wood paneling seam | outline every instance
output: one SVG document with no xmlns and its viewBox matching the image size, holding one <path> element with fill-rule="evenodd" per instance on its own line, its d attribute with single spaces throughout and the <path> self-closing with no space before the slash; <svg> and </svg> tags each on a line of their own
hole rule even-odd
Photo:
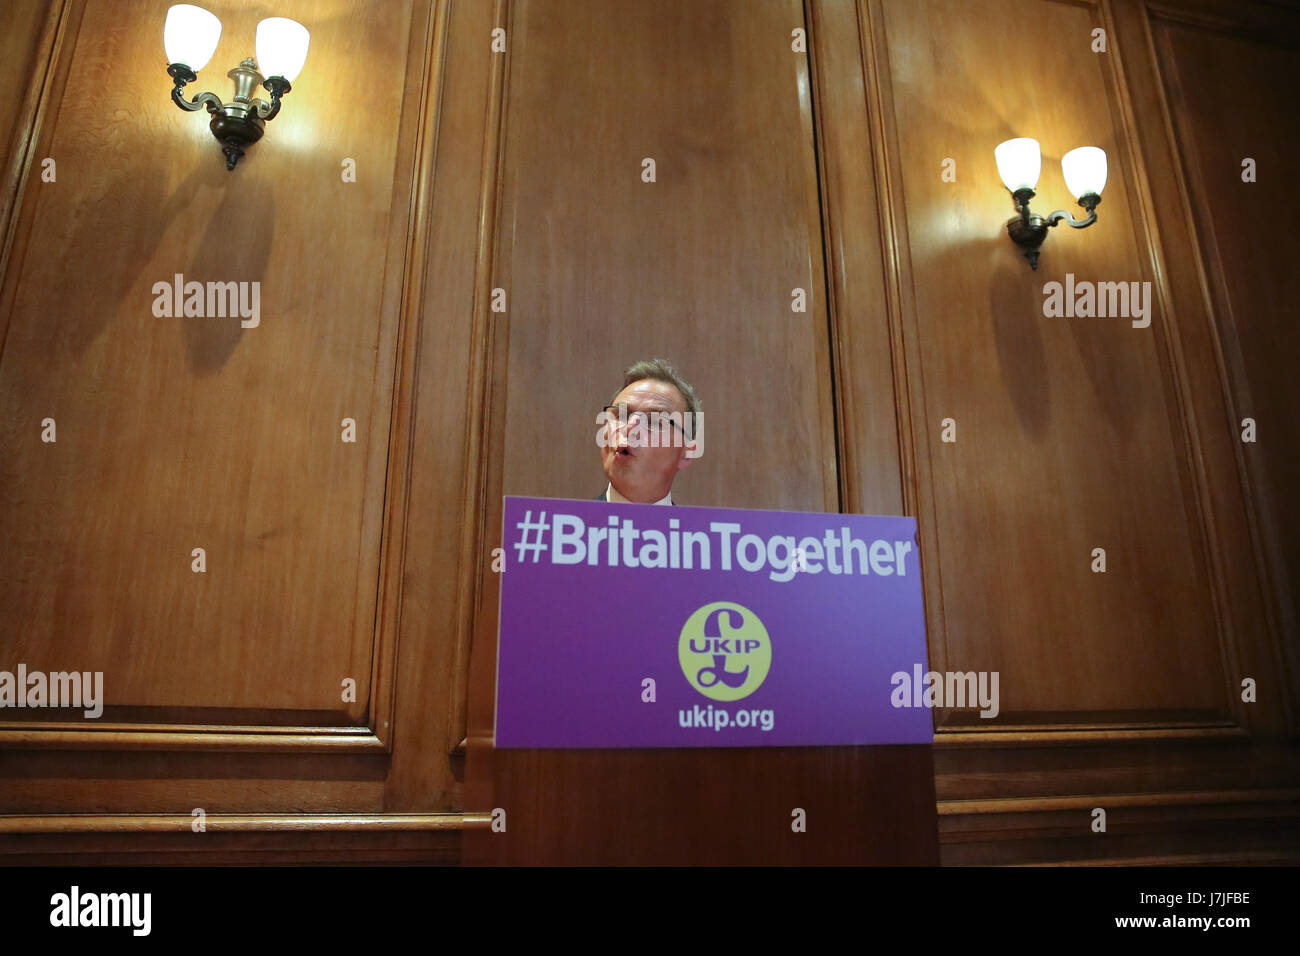
<svg viewBox="0 0 1300 956">
<path fill-rule="evenodd" d="M 1235 435 L 1240 417 L 1233 381 L 1249 395 L 1249 382 L 1244 374 L 1232 375 L 1223 344 L 1224 320 L 1236 327 L 1218 248 L 1211 231 L 1198 228 L 1188 177 L 1200 178 L 1194 159 L 1188 170 L 1169 98 L 1170 78 L 1156 45 L 1153 21 L 1160 19 L 1241 38 L 1245 33 L 1232 30 L 1223 21 L 1170 10 L 1163 6 L 1141 3 L 1147 51 L 1154 69 L 1166 138 L 1174 158 L 1174 176 L 1182 206 L 1180 211 L 1198 255 L 1192 257 L 1210 334 L 1222 399 L 1228 416 L 1227 427 Z M 1296 680 L 1282 649 L 1280 582 L 1271 568 L 1261 528 L 1255 482 L 1241 442 L 1233 441 L 1233 457 L 1255 563 L 1254 580 L 1263 593 L 1259 594 L 1269 637 L 1269 649 L 1280 672 L 1288 676 L 1282 701 L 1285 718 L 1293 733 L 1300 733 L 1300 714 L 1290 696 Z M 1211 268 L 1224 295 L 1223 308 L 1219 308 L 1210 275 Z M 1176 63 L 1169 66 L 1176 74 Z"/>
<path fill-rule="evenodd" d="M 72 18 L 73 0 L 51 3 L 37 46 L 39 50 L 47 50 L 42 68 L 29 86 L 16 122 L 11 162 L 5 173 L 3 218 L 0 222 L 0 290 L 4 291 L 3 313 L 4 321 L 0 331 L 0 359 L 3 358 L 20 269 L 15 272 L 12 287 L 8 283 L 11 253 L 17 240 L 18 224 L 22 221 L 32 161 L 43 135 L 48 104 L 66 79 L 72 58 L 63 54 L 64 42 L 69 33 L 69 22 Z"/>
<path fill-rule="evenodd" d="M 1112 43 L 1107 62 L 1120 123 L 1125 160 L 1132 174 L 1133 192 L 1137 215 L 1129 219 L 1144 246 L 1164 327 L 1154 336 L 1165 357 L 1168 371 L 1162 375 L 1162 389 L 1168 403 L 1172 391 L 1172 410 L 1177 416 L 1177 422 L 1169 422 L 1171 437 L 1181 435 L 1181 442 L 1174 445 L 1181 451 L 1191 482 L 1191 495 L 1197 527 L 1193 546 L 1208 577 L 1211 606 L 1225 685 L 1225 701 L 1238 722 L 1245 725 L 1248 721 L 1235 694 L 1231 694 L 1232 674 L 1239 670 L 1229 587 L 1219 555 L 1217 526 L 1204 455 L 1196 425 L 1196 409 L 1187 383 L 1189 378 L 1176 315 L 1163 262 L 1163 245 L 1144 155 L 1132 132 L 1138 128 L 1119 45 Z M 1108 35 L 1118 36 L 1109 0 L 1100 0 L 1098 11 Z"/>
<path fill-rule="evenodd" d="M 899 450 L 902 467 L 901 481 L 904 512 L 917 517 L 926 613 L 927 646 L 930 668 L 940 666 L 947 660 L 946 623 L 935 495 L 922 496 L 922 484 L 932 487 L 932 460 L 926 414 L 926 400 L 920 349 L 908 350 L 906 286 L 912 285 L 910 298 L 914 303 L 915 289 L 906 221 L 896 210 L 895 190 L 902 191 L 901 166 L 896 155 L 898 139 L 895 112 L 885 93 L 891 68 L 885 39 L 884 14 L 881 0 L 858 0 L 857 6 L 868 113 L 872 120 L 873 157 L 876 173 L 878 215 L 887 261 L 883 263 L 891 336 Z M 916 436 L 916 417 L 911 396 L 909 363 L 913 363 L 925 451 L 920 453 Z M 931 635 L 938 633 L 940 648 L 937 656 Z M 915 326 L 915 305 L 911 306 L 912 322 Z M 908 272 L 908 282 L 904 283 L 903 271 Z M 919 336 L 919 330 L 912 328 L 913 337 Z"/>
<path fill-rule="evenodd" d="M 399 305 L 397 360 L 393 376 L 383 508 L 380 570 L 377 583 L 374 629 L 374 653 L 371 671 L 372 690 L 371 729 L 391 750 L 396 714 L 396 664 L 400 633 L 409 504 L 421 348 L 425 318 L 423 300 L 430 235 L 428 208 L 437 149 L 445 49 L 445 4 L 439 4 L 425 24 L 421 75 L 426 81 L 421 84 L 412 185 L 407 204 L 407 239 L 404 247 Z"/>
<path fill-rule="evenodd" d="M 458 647 L 463 648 L 479 636 L 487 642 L 496 636 L 474 634 L 482 595 L 481 579 L 485 544 L 492 532 L 485 526 L 492 509 L 487 502 L 489 461 L 485 458 L 492 401 L 492 353 L 495 323 L 506 321 L 507 312 L 498 320 L 488 309 L 494 275 L 507 92 L 509 59 L 509 43 L 513 41 L 508 0 L 495 0 L 494 23 L 506 30 L 507 50 L 493 56 L 486 106 L 487 115 L 481 166 L 478 229 L 470 341 L 472 351 L 467 386 L 472 399 L 464 436 L 462 498 L 469 513 L 462 525 L 459 578 L 455 614 Z M 468 738 L 471 730 L 464 714 L 457 714 L 455 728 Z M 469 702 L 469 673 L 462 675 L 462 700 Z"/>
</svg>

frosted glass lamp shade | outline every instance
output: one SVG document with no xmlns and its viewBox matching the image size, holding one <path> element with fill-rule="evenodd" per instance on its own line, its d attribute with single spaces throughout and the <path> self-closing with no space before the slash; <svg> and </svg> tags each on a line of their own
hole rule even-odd
<svg viewBox="0 0 1300 956">
<path fill-rule="evenodd" d="M 257 62 L 261 73 L 267 78 L 279 76 L 292 83 L 297 77 L 304 65 L 309 45 L 309 33 L 303 25 L 291 19 L 276 17 L 259 21 L 256 31 L 255 45 Z"/>
<path fill-rule="evenodd" d="M 212 58 L 218 44 L 222 28 L 220 20 L 209 11 L 190 4 L 176 4 L 169 8 L 166 15 L 164 29 L 164 45 L 169 64 L 182 63 L 196 73 L 204 68 Z"/>
<path fill-rule="evenodd" d="M 1035 189 L 1038 181 L 1041 169 L 1041 151 L 1039 142 L 1032 138 L 1014 138 L 999 144 L 995 149 L 995 158 L 999 173 L 1008 190 L 1014 193 L 1021 188 Z"/>
<path fill-rule="evenodd" d="M 1100 195 L 1107 179 L 1107 160 L 1105 152 L 1098 147 L 1087 146 L 1074 149 L 1064 155 L 1061 160 L 1064 179 L 1071 194 L 1077 198 L 1090 194 Z"/>
</svg>

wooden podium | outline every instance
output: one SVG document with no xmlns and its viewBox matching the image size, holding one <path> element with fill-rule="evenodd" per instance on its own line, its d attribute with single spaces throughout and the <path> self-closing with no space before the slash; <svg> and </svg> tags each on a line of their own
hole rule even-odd
<svg viewBox="0 0 1300 956">
<path fill-rule="evenodd" d="M 499 575 L 486 575 L 476 601 L 475 633 L 470 655 L 465 811 L 473 815 L 504 811 L 504 830 L 467 829 L 462 858 L 470 865 L 937 865 L 939 861 L 932 745 L 636 749 L 496 749 L 494 743 Z"/>
<path fill-rule="evenodd" d="M 932 755 L 930 745 L 858 747 L 583 750 L 495 750 L 486 739 L 470 740 L 467 767 L 467 808 L 472 811 L 505 810 L 505 831 L 466 830 L 463 859 L 470 865 L 937 865 L 939 861 Z M 804 812 L 804 833 L 793 828 L 799 809 Z"/>
</svg>

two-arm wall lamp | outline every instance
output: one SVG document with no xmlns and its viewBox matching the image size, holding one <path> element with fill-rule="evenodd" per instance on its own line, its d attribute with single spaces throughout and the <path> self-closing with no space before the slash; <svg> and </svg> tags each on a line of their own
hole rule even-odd
<svg viewBox="0 0 1300 956">
<path fill-rule="evenodd" d="M 269 76 L 265 80 L 253 58 L 246 58 L 226 75 L 235 82 L 235 96 L 229 103 L 223 103 L 216 94 L 204 92 L 187 101 L 183 95 L 184 85 L 197 79 L 197 73 L 209 62 L 216 50 L 222 27 L 220 20 L 208 11 L 190 4 L 177 4 L 168 9 L 164 29 L 164 44 L 169 63 L 167 71 L 174 81 L 172 100 L 183 110 L 192 112 L 204 107 L 212 117 L 210 129 L 222 146 L 227 169 L 232 171 L 247 147 L 262 137 L 265 123 L 278 114 L 283 96 L 289 92 L 305 62 L 309 43 L 309 32 L 300 23 L 284 18 L 267 18 L 258 23 L 255 42 L 257 59 Z M 271 93 L 270 103 L 252 96 L 259 84 Z"/>
<path fill-rule="evenodd" d="M 1063 174 L 1068 188 L 1089 215 L 1086 219 L 1076 220 L 1067 210 L 1058 210 L 1045 217 L 1030 214 L 1029 201 L 1034 195 L 1041 168 L 1041 152 L 1039 142 L 1031 138 L 1017 138 L 1003 142 L 995 148 L 995 157 L 1000 176 L 1014 198 L 1018 215 L 1006 223 L 1012 241 L 1021 248 L 1035 271 L 1041 246 L 1047 235 L 1047 230 L 1062 220 L 1074 228 L 1084 228 L 1097 220 L 1096 207 L 1100 202 L 1107 175 L 1106 153 L 1099 148 L 1090 146 L 1076 148 L 1065 154 L 1061 161 Z"/>
</svg>

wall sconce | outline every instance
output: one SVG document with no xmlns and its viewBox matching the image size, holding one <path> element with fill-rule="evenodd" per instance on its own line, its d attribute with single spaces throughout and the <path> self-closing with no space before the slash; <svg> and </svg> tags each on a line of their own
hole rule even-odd
<svg viewBox="0 0 1300 956">
<path fill-rule="evenodd" d="M 187 101 L 182 94 L 185 85 L 197 79 L 197 72 L 207 65 L 216 50 L 222 27 L 219 19 L 208 11 L 190 4 L 176 4 L 168 9 L 164 29 L 164 44 L 169 63 L 167 71 L 174 81 L 172 100 L 187 113 L 205 107 L 212 118 L 209 129 L 222 145 L 227 169 L 232 171 L 247 147 L 262 137 L 265 124 L 279 113 L 281 102 L 304 65 L 309 43 L 309 34 L 305 27 L 293 20 L 277 17 L 258 22 L 255 44 L 257 59 L 269 75 L 265 80 L 253 58 L 246 58 L 226 75 L 235 82 L 234 99 L 224 104 L 216 94 L 204 92 Z M 271 93 L 270 103 L 252 96 L 259 84 Z"/>
<path fill-rule="evenodd" d="M 1073 228 L 1085 228 L 1097 220 L 1096 207 L 1100 202 L 1107 175 L 1106 154 L 1100 148 L 1089 146 L 1073 149 L 1062 157 L 1062 170 L 1068 188 L 1089 215 L 1086 219 L 1077 220 L 1066 210 L 1055 211 L 1045 218 L 1030 213 L 1029 201 L 1034 195 L 1041 168 L 1041 151 L 1038 141 L 1031 138 L 1016 138 L 1001 143 L 995 149 L 995 158 L 1000 176 L 1014 198 L 1018 215 L 1007 222 L 1008 231 L 1013 242 L 1021 249 L 1035 271 L 1041 246 L 1047 235 L 1047 230 L 1063 220 Z"/>
</svg>

